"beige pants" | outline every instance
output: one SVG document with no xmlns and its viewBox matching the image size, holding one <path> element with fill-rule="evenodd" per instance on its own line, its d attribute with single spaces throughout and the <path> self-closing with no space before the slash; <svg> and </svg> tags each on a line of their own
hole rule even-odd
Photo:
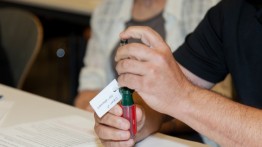
<svg viewBox="0 0 262 147">
<path fill-rule="evenodd" d="M 214 91 L 218 93 L 231 99 L 233 99 L 234 95 L 233 92 L 234 91 L 232 81 L 231 75 L 229 75 L 231 74 L 227 75 L 225 79 L 221 82 L 216 84 L 212 89 L 212 91 Z"/>
</svg>

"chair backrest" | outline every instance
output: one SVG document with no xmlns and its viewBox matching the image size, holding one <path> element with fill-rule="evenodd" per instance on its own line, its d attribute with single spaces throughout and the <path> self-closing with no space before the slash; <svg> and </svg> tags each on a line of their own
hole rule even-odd
<svg viewBox="0 0 262 147">
<path fill-rule="evenodd" d="M 11 71 L 13 75 L 14 83 L 17 88 L 21 88 L 29 71 L 29 70 L 33 63 L 41 47 L 43 38 L 43 29 L 41 23 L 37 17 L 31 13 L 24 10 L 13 8 L 0 8 L 0 18 L 1 42 L 3 47 L 6 51 L 7 56 L 9 60 Z"/>
</svg>

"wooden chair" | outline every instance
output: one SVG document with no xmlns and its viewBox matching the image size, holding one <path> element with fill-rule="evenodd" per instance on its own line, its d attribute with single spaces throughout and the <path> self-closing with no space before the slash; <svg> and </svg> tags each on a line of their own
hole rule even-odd
<svg viewBox="0 0 262 147">
<path fill-rule="evenodd" d="M 13 8 L 0 8 L 0 19 L 1 41 L 2 45 L 6 52 L 10 65 L 11 71 L 13 75 L 13 78 L 15 86 L 16 87 L 21 89 L 28 73 L 41 47 L 43 38 L 43 29 L 41 24 L 39 20 L 36 16 L 31 13 L 24 10 Z"/>
</svg>

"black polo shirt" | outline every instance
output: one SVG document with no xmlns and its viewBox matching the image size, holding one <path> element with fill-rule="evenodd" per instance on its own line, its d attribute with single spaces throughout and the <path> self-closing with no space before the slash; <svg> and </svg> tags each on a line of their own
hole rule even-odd
<svg viewBox="0 0 262 147">
<path fill-rule="evenodd" d="M 262 109 L 262 29 L 261 18 L 262 14 L 259 8 L 244 0 L 224 0 L 209 11 L 203 20 L 192 34 L 188 35 L 185 42 L 173 55 L 179 63 L 196 75 L 208 81 L 215 83 L 222 81 L 228 73 L 232 73 L 233 80 L 239 101 L 244 104 Z"/>
</svg>

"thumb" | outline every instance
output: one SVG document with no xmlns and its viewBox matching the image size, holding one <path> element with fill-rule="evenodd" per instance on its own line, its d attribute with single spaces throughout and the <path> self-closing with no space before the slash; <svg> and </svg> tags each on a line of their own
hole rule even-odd
<svg viewBox="0 0 262 147">
<path fill-rule="evenodd" d="M 136 115 L 137 119 L 136 117 L 137 121 L 137 131 L 139 132 L 143 127 L 145 123 L 145 119 L 146 121 L 145 117 L 145 113 L 141 106 L 140 105 L 136 105 Z"/>
</svg>

